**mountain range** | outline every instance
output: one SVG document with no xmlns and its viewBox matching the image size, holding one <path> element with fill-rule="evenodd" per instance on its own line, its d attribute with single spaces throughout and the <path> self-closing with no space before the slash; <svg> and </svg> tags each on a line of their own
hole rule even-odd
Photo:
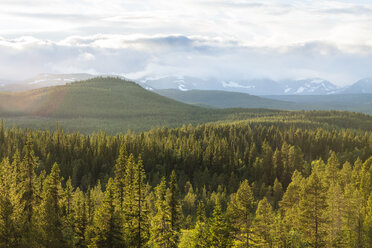
<svg viewBox="0 0 372 248">
<path fill-rule="evenodd" d="M 351 85 L 344 87 L 339 87 L 328 81 L 323 79 L 317 78 L 298 80 L 284 80 L 276 81 L 269 79 L 236 80 L 234 81 L 222 81 L 215 79 L 210 79 L 206 80 L 190 77 L 166 77 L 162 78 L 149 78 L 140 80 L 139 83 L 149 89 L 178 89 L 182 91 L 193 90 L 216 90 L 240 92 L 261 96 L 268 95 L 320 95 L 343 94 L 359 94 L 372 93 L 372 78 L 368 78 L 362 79 Z"/>
<path fill-rule="evenodd" d="M 317 78 L 297 80 L 283 80 L 277 81 L 269 79 L 233 80 L 221 80 L 213 78 L 208 79 L 186 76 L 173 77 L 173 76 L 155 78 L 151 77 L 134 80 L 146 89 L 150 90 L 177 89 L 181 91 L 196 90 L 212 90 L 238 92 L 247 93 L 253 95 L 263 96 L 278 95 L 321 95 L 344 94 L 365 94 L 372 93 L 372 78 L 361 79 L 353 84 L 343 87 L 339 87 L 328 81 L 323 79 Z M 85 80 L 95 77 L 95 75 L 80 73 L 82 74 L 41 74 L 32 78 L 23 81 L 11 82 L 4 80 L 0 81 L 0 91 L 7 91 L 11 92 L 22 91 L 57 85 L 61 85 L 75 81 Z M 119 76 L 123 79 L 127 79 L 126 78 Z"/>
</svg>

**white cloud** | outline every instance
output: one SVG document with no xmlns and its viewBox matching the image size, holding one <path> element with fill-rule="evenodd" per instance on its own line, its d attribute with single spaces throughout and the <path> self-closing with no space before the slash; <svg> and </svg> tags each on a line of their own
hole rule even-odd
<svg viewBox="0 0 372 248">
<path fill-rule="evenodd" d="M 138 77 L 142 75 L 188 74 L 206 77 L 236 78 L 243 77 L 304 77 L 311 76 L 324 77 L 342 84 L 368 75 L 371 64 L 372 30 L 372 2 L 368 0 L 259 0 L 141 0 L 105 0 L 35 0 L 31 2 L 23 0 L 1 0 L 0 5 L 0 40 L 0 78 L 13 77 L 26 77 L 39 72 L 84 72 L 128 74 Z"/>
<path fill-rule="evenodd" d="M 321 77 L 339 84 L 350 83 L 360 78 L 369 76 L 372 65 L 372 47 L 366 46 L 352 50 L 343 49 L 333 44 L 324 42 L 311 42 L 279 47 L 259 47 L 247 46 L 236 41 L 219 38 L 210 39 L 200 36 L 162 35 L 153 36 L 135 35 L 97 35 L 93 36 L 75 36 L 56 42 L 28 37 L 10 40 L 0 38 L 0 76 L 12 78 L 26 78 L 38 73 L 48 72 L 55 73 L 84 72 L 99 74 L 105 74 L 109 73 L 125 75 L 132 78 L 148 76 L 179 75 L 187 75 L 205 78 L 214 77 L 226 80 L 237 80 L 245 78 L 267 77 L 274 79 L 314 77 Z"/>
</svg>

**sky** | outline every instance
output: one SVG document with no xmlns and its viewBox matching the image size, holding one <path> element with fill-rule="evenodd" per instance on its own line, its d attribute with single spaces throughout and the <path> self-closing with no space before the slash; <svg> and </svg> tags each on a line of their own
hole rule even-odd
<svg viewBox="0 0 372 248">
<path fill-rule="evenodd" d="M 240 80 L 256 78 L 287 79 L 324 78 L 340 86 L 350 84 L 362 78 L 372 77 L 372 0 L 345 0 L 333 1 L 311 0 L 175 0 L 33 0 L 0 0 L 0 79 L 13 80 L 25 79 L 40 73 L 74 73 L 83 72 L 95 74 L 116 74 L 135 79 L 146 77 L 181 76 L 193 76 L 203 78 L 217 78 L 223 80 Z"/>
</svg>

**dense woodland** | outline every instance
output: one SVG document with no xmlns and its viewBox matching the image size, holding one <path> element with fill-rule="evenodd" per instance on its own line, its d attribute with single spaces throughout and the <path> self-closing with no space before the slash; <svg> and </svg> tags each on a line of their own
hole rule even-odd
<svg viewBox="0 0 372 248">
<path fill-rule="evenodd" d="M 264 121 L 209 124 L 169 129 L 165 127 L 146 132 L 112 136 L 101 132 L 90 135 L 75 133 L 65 134 L 61 128 L 51 131 L 35 131 L 24 129 L 0 127 L 0 155 L 2 159 L 0 170 L 0 247 L 222 247 L 372 247 L 372 133 L 368 127 L 361 125 L 361 129 L 332 128 L 332 125 L 347 126 L 361 120 L 335 118 L 331 124 L 320 125 L 302 121 L 276 124 Z"/>
</svg>

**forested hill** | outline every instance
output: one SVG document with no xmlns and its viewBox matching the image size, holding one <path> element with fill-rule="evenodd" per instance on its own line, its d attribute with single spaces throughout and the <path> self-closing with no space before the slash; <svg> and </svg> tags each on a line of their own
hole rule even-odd
<svg viewBox="0 0 372 248">
<path fill-rule="evenodd" d="M 116 78 L 95 78 L 89 80 L 76 82 L 62 86 L 48 87 L 30 91 L 11 93 L 0 93 L 0 118 L 5 121 L 6 126 L 10 127 L 14 125 L 24 128 L 45 129 L 47 125 L 52 131 L 58 123 L 66 131 L 76 131 L 87 133 L 102 131 L 109 133 L 125 133 L 129 130 L 140 131 L 145 131 L 155 127 L 167 126 L 168 128 L 191 124 L 195 125 L 210 122 L 227 122 L 245 120 L 253 122 L 264 122 L 279 125 L 295 123 L 310 127 L 327 125 L 333 128 L 350 128 L 368 130 L 372 127 L 372 116 L 345 112 L 326 111 L 300 112 L 291 111 L 260 109 L 245 109 L 241 108 L 229 109 L 210 109 L 193 106 L 173 100 L 144 89 L 135 83 Z"/>
<path fill-rule="evenodd" d="M 134 82 L 127 81 L 117 78 L 95 78 L 87 80 L 76 82 L 62 86 L 57 86 L 22 92 L 10 93 L 4 92 L 0 94 L 0 118 L 4 119 L 7 126 L 15 125 L 26 128 L 45 128 L 47 124 L 54 129 L 57 122 L 67 131 L 80 131 L 86 133 L 102 130 L 111 133 L 125 132 L 129 129 L 137 131 L 141 131 L 163 126 L 174 127 L 190 123 L 194 124 L 224 120 L 243 119 L 252 116 L 263 116 L 270 115 L 279 111 L 264 110 L 260 111 L 243 109 L 219 110 L 211 110 L 186 104 L 167 98 L 146 90 Z"/>
<path fill-rule="evenodd" d="M 219 108 L 234 108 L 238 107 L 243 108 L 251 108 L 286 109 L 295 109 L 295 103 L 293 102 L 270 99 L 252 95 L 246 93 L 234 92 L 223 91 L 209 90 L 195 90 L 183 91 L 175 89 L 164 89 L 160 90 L 153 90 L 159 94 L 175 100 L 191 104 Z"/>
</svg>

